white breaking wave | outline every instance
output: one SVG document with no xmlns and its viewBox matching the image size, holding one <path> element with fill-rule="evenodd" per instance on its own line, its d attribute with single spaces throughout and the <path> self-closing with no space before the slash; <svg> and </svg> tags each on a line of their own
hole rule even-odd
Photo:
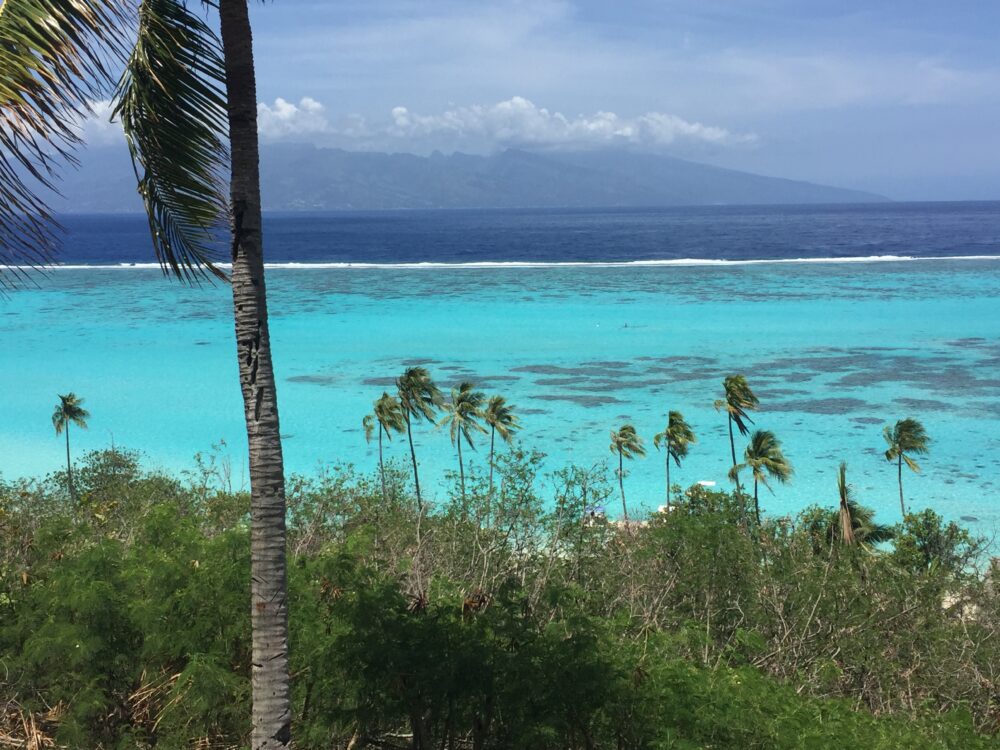
<svg viewBox="0 0 1000 750">
<path fill-rule="evenodd" d="M 621 261 L 565 261 L 545 262 L 523 261 L 482 261 L 462 263 L 433 262 L 383 263 L 348 262 L 291 262 L 265 263 L 266 269 L 299 270 L 316 270 L 329 269 L 362 270 L 380 269 L 407 270 L 511 269 L 543 268 L 620 268 L 643 267 L 730 267 L 754 265 L 885 263 L 936 261 L 1000 261 L 1000 255 L 932 256 L 879 255 L 858 257 L 831 257 L 776 259 L 744 259 L 740 260 L 687 258 L 675 259 Z M 102 265 L 72 264 L 56 264 L 42 267 L 46 271 L 75 270 L 160 270 L 158 263 L 119 263 Z M 0 266 L 0 270 L 32 270 L 25 266 Z M 219 268 L 231 268 L 232 263 L 218 263 Z"/>
</svg>

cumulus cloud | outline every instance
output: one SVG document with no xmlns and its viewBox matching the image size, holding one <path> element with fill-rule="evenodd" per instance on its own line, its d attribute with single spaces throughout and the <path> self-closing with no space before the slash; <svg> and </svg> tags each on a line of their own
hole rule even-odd
<svg viewBox="0 0 1000 750">
<path fill-rule="evenodd" d="M 673 114 L 651 112 L 632 118 L 619 116 L 613 112 L 599 111 L 594 114 L 570 117 L 537 105 L 524 97 L 516 96 L 492 105 L 477 105 L 452 109 L 437 115 L 419 115 L 401 106 L 393 108 L 390 133 L 403 139 L 447 133 L 462 138 L 471 136 L 491 140 L 498 144 L 583 147 L 613 145 L 668 146 L 680 139 L 721 145 L 753 141 L 755 136 L 733 133 L 724 128 L 690 121 Z"/>
<path fill-rule="evenodd" d="M 321 103 L 306 96 L 297 105 L 279 98 L 272 104 L 258 104 L 258 120 L 262 136 L 269 139 L 308 138 L 330 141 L 343 145 L 416 148 L 429 144 L 443 148 L 522 146 L 577 148 L 620 146 L 658 148 L 680 143 L 708 144 L 718 146 L 752 143 L 757 140 L 753 134 L 735 133 L 725 128 L 691 121 L 674 114 L 651 112 L 634 117 L 626 117 L 607 111 L 569 116 L 537 105 L 525 97 L 516 96 L 494 104 L 456 107 L 437 114 L 420 114 L 400 105 L 392 109 L 388 121 L 370 123 L 363 117 L 354 115 L 332 123 Z"/>
<path fill-rule="evenodd" d="M 324 105 L 310 97 L 304 97 L 296 104 L 279 97 L 272 104 L 258 103 L 257 111 L 259 134 L 265 138 L 285 138 L 291 136 L 311 135 L 327 131 L 329 127 Z"/>
<path fill-rule="evenodd" d="M 527 98 L 515 96 L 493 104 L 455 107 L 436 114 L 421 114 L 401 105 L 392 108 L 387 118 L 371 121 L 357 114 L 332 119 L 322 103 L 312 97 L 303 97 L 297 103 L 279 97 L 272 103 L 260 102 L 257 109 L 259 132 L 263 140 L 310 142 L 347 148 L 426 152 L 433 149 L 483 151 L 511 146 L 584 149 L 602 147 L 630 147 L 642 149 L 701 146 L 721 147 L 756 143 L 757 136 L 689 120 L 674 114 L 650 112 L 629 118 L 609 111 L 571 116 L 537 105 Z M 119 141 L 122 137 L 120 124 L 111 120 L 111 104 L 106 101 L 91 102 L 92 116 L 79 125 L 87 143 L 103 145 Z"/>
<path fill-rule="evenodd" d="M 85 143 L 93 145 L 107 145 L 117 143 L 123 140 L 123 133 L 120 123 L 116 120 L 112 120 L 113 105 L 110 100 L 89 101 L 90 115 L 78 124 L 78 132 Z"/>
</svg>

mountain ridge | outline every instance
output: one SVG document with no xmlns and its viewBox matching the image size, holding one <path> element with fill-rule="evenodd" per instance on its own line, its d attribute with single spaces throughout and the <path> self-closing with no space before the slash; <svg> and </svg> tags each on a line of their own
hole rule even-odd
<svg viewBox="0 0 1000 750">
<path fill-rule="evenodd" d="M 401 153 L 362 152 L 292 143 L 263 144 L 261 151 L 262 204 L 266 211 L 299 211 L 406 209 L 576 208 L 799 204 L 883 202 L 889 198 L 872 193 L 732 170 L 668 156 L 618 151 L 543 152 L 512 148 L 487 156 L 460 153 L 420 155 Z M 54 210 L 75 213 L 114 213 L 142 211 L 125 147 L 108 146 L 86 150 L 81 155 L 79 168 L 66 173 L 62 186 L 63 198 L 52 201 Z"/>
</svg>

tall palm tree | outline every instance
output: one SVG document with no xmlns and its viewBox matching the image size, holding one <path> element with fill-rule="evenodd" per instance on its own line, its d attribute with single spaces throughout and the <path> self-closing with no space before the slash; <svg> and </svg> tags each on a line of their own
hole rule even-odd
<svg viewBox="0 0 1000 750">
<path fill-rule="evenodd" d="M 383 502 L 388 502 L 383 455 L 383 436 L 391 441 L 393 432 L 402 433 L 405 429 L 405 423 L 401 406 L 397 398 L 383 391 L 382 396 L 374 402 L 373 413 L 365 416 L 362 423 L 364 428 L 366 441 L 371 442 L 376 423 L 378 427 L 379 470 L 382 490 Z"/>
<path fill-rule="evenodd" d="M 754 505 L 757 524 L 761 524 L 758 496 L 758 485 L 762 484 L 770 490 L 769 479 L 783 484 L 790 480 L 794 470 L 781 450 L 781 443 L 771 431 L 757 430 L 751 436 L 750 442 L 745 450 L 744 463 L 734 466 L 730 473 L 733 478 L 743 468 L 751 469 L 754 482 Z"/>
<path fill-rule="evenodd" d="M 71 392 L 64 395 L 58 395 L 59 401 L 56 405 L 52 417 L 52 422 L 57 436 L 65 432 L 67 472 L 67 480 L 70 497 L 75 500 L 75 490 L 73 480 L 70 445 L 70 425 L 74 424 L 83 430 L 88 428 L 87 420 L 91 415 L 83 406 L 83 400 Z"/>
<path fill-rule="evenodd" d="M 885 452 L 886 461 L 897 463 L 899 494 L 902 517 L 906 517 L 902 477 L 902 467 L 904 463 L 915 473 L 919 473 L 920 467 L 910 456 L 914 454 L 919 455 L 928 454 L 930 440 L 921 422 L 912 418 L 906 418 L 897 421 L 893 427 L 885 426 L 883 433 L 884 439 L 889 447 Z"/>
<path fill-rule="evenodd" d="M 77 142 L 73 129 L 96 92 L 112 82 L 104 60 L 128 57 L 114 93 L 115 111 L 125 132 L 150 226 L 155 254 L 167 274 L 189 281 L 208 274 L 227 279 L 216 263 L 220 226 L 228 220 L 236 347 L 246 426 L 251 486 L 252 749 L 286 748 L 291 744 L 288 657 L 284 469 L 269 334 L 262 243 L 255 72 L 247 0 L 217 0 L 219 35 L 180 0 L 7 0 L 0 8 L 0 147 L 0 253 L 38 265 L 48 259 L 53 245 L 45 203 L 33 195 L 33 183 L 19 179 L 10 158 L 42 182 L 53 175 L 53 154 L 66 155 Z"/>
<path fill-rule="evenodd" d="M 428 371 L 422 367 L 409 367 L 396 381 L 397 393 L 403 414 L 412 460 L 418 511 L 423 508 L 417 463 L 412 434 L 412 423 L 415 418 L 433 422 L 437 410 L 443 400 L 441 392 L 434 383 Z"/>
<path fill-rule="evenodd" d="M 843 461 L 839 465 L 838 478 L 840 539 L 844 545 L 853 545 L 855 541 L 854 524 L 851 513 L 852 487 L 846 480 L 847 463 Z"/>
<path fill-rule="evenodd" d="M 619 459 L 618 476 L 623 507 L 623 518 L 627 523 L 628 517 L 626 501 L 623 483 L 624 469 L 623 462 L 625 458 L 632 459 L 637 456 L 642 457 L 646 455 L 641 438 L 637 434 L 634 426 L 630 424 L 624 424 L 616 431 L 611 431 L 610 436 L 611 440 L 610 447 L 611 452 L 617 454 Z"/>
<path fill-rule="evenodd" d="M 484 416 L 482 408 L 485 397 L 484 393 L 476 390 L 472 382 L 463 382 L 451 389 L 451 399 L 444 404 L 445 415 L 440 422 L 440 426 L 448 425 L 451 442 L 456 446 L 460 471 L 460 484 L 463 501 L 465 497 L 465 484 L 464 465 L 462 455 L 462 442 L 463 438 L 470 448 L 474 450 L 473 433 L 477 432 L 485 434 L 486 430 L 479 421 Z"/>
<path fill-rule="evenodd" d="M 753 421 L 746 412 L 758 409 L 759 401 L 749 386 L 744 375 L 728 375 L 724 380 L 724 398 L 714 401 L 715 410 L 726 410 L 731 449 L 732 465 L 730 476 L 735 481 L 737 492 L 741 489 L 737 464 L 733 427 L 734 423 L 742 437 L 749 434 L 749 426 Z"/>
<path fill-rule="evenodd" d="M 499 395 L 494 395 L 489 400 L 486 408 L 483 413 L 483 419 L 490 429 L 489 478 L 489 496 L 492 497 L 493 491 L 494 462 L 495 450 L 495 440 L 498 434 L 502 441 L 509 444 L 513 438 L 514 434 L 520 429 L 520 421 L 514 413 L 515 407 L 507 403 L 504 397 Z"/>
<path fill-rule="evenodd" d="M 670 495 L 671 491 L 670 472 L 670 460 L 673 459 L 679 469 L 682 459 L 687 456 L 690 445 L 698 441 L 694 433 L 680 411 L 669 411 L 668 416 L 668 422 L 665 431 L 655 434 L 653 442 L 658 451 L 662 445 L 666 450 L 665 464 L 666 472 L 666 505 L 668 512 L 670 509 Z"/>
</svg>

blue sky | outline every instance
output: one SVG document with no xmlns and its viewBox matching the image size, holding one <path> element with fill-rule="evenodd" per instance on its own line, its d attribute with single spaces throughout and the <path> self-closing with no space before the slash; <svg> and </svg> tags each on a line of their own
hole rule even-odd
<svg viewBox="0 0 1000 750">
<path fill-rule="evenodd" d="M 787 0 L 476 1 L 280 0 L 253 6 L 262 133 L 267 137 L 382 150 L 426 152 L 434 148 L 483 152 L 518 144 L 541 148 L 618 147 L 656 150 L 740 169 L 878 191 L 900 199 L 1000 198 L 1000 3 L 991 1 Z"/>
</svg>

